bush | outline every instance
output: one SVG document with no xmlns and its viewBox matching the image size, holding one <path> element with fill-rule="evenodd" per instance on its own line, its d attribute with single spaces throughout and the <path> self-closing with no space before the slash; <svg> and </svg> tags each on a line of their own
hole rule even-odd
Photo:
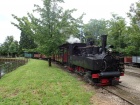
<svg viewBox="0 0 140 105">
<path fill-rule="evenodd" d="M 123 51 L 125 55 L 130 56 L 134 55 L 138 55 L 139 51 L 138 48 L 137 50 L 135 46 L 128 46 L 123 50 L 125 51 Z"/>
</svg>

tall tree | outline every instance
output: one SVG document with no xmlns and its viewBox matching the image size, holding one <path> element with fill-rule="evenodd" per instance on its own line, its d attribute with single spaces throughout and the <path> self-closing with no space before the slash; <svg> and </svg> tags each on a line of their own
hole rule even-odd
<svg viewBox="0 0 140 105">
<path fill-rule="evenodd" d="M 27 16 L 26 18 L 25 16 L 21 18 L 16 17 L 18 16 L 12 15 L 14 18 L 15 19 L 20 23 L 18 24 L 12 22 L 13 25 L 17 27 L 17 28 L 21 30 L 20 43 L 19 41 L 20 47 L 20 49 L 25 50 L 29 49 L 33 49 L 37 47 L 37 46 L 34 41 L 34 34 L 32 30 L 31 31 L 32 27 L 31 29 L 31 24 Z"/>
<path fill-rule="evenodd" d="M 5 41 L 1 46 L 1 54 L 3 55 L 7 54 L 8 58 L 11 54 L 11 56 L 17 54 L 18 54 L 19 47 L 18 42 L 19 41 L 15 41 L 13 36 L 7 36 L 7 37 Z"/>
<path fill-rule="evenodd" d="M 28 50 L 26 49 L 32 49 L 36 48 L 37 45 L 35 43 L 33 37 L 30 36 L 23 32 L 21 32 L 20 41 L 19 40 L 20 47 L 22 50 L 24 49 Z"/>
<path fill-rule="evenodd" d="M 129 55 L 140 55 L 140 46 L 139 48 L 140 44 L 140 40 L 139 42 L 140 38 L 140 33 L 139 35 L 140 31 L 140 1 L 136 2 L 138 3 L 133 4 L 130 6 L 130 10 L 128 14 L 127 12 L 129 19 L 130 17 L 130 26 L 128 28 L 129 42 L 128 40 L 129 44 L 128 42 L 128 48 L 127 46 L 126 53 L 127 51 Z"/>
<path fill-rule="evenodd" d="M 58 5 L 58 3 L 62 3 L 64 1 L 62 0 L 44 0 L 43 3 L 44 3 L 44 7 L 42 8 L 36 5 L 37 9 L 35 11 L 39 12 L 41 19 L 39 21 L 39 28 L 41 25 L 41 31 L 42 32 L 38 31 L 39 34 L 38 34 L 36 39 L 40 40 L 40 44 L 39 48 L 41 51 L 42 52 L 47 54 L 48 55 L 54 52 L 60 44 L 65 42 L 66 38 L 68 38 L 71 34 L 76 35 L 74 34 L 78 34 L 79 30 L 77 29 L 78 27 L 82 22 L 81 20 L 82 16 L 81 17 L 77 19 L 73 18 L 71 14 L 75 11 L 75 10 L 76 9 L 63 11 L 63 8 Z"/>
<path fill-rule="evenodd" d="M 9 47 L 9 51 L 12 57 L 14 57 L 18 54 L 19 48 L 18 41 L 15 41 L 11 42 L 11 43 Z"/>
<path fill-rule="evenodd" d="M 86 39 L 92 39 L 96 41 L 97 42 L 99 38 L 102 34 L 107 34 L 108 28 L 107 30 L 108 23 L 109 22 L 103 19 L 99 20 L 95 19 L 91 19 L 88 23 L 84 25 L 84 32 Z"/>
<path fill-rule="evenodd" d="M 127 30 L 126 23 L 124 18 L 119 16 L 115 14 L 112 14 L 112 18 L 109 23 L 109 27 L 107 28 L 109 28 L 108 33 L 109 35 L 108 40 L 109 44 L 114 45 L 116 50 L 121 52 L 122 51 L 123 53 L 123 49 L 127 46 L 126 41 L 128 36 L 126 32 L 127 32 Z"/>
<path fill-rule="evenodd" d="M 55 52 L 59 45 L 65 42 L 66 38 L 68 38 L 71 34 L 75 35 L 79 33 L 79 32 L 78 28 L 80 27 L 82 23 L 82 19 L 83 15 L 76 19 L 72 17 L 72 13 L 76 10 L 75 9 L 71 10 L 65 10 L 64 12 L 63 8 L 58 5 L 59 3 L 63 3 L 63 0 L 43 0 L 43 8 L 37 5 L 35 5 L 36 9 L 33 11 L 39 13 L 40 17 L 41 18 L 36 18 L 33 14 L 29 13 L 28 12 L 28 17 L 30 21 L 28 24 L 30 26 L 28 30 L 32 32 L 35 40 L 35 42 L 38 46 L 38 51 L 47 55 L 50 55 Z M 26 29 L 26 25 L 21 21 L 17 21 L 21 24 L 16 24 L 19 29 L 23 29 L 24 30 Z M 20 18 L 16 18 L 17 20 Z M 23 28 L 22 26 L 23 24 Z"/>
<path fill-rule="evenodd" d="M 10 51 L 9 47 L 14 40 L 14 37 L 12 36 L 7 36 L 7 37 L 4 43 L 5 48 L 5 52 L 6 50 L 8 57 L 10 55 Z"/>
</svg>

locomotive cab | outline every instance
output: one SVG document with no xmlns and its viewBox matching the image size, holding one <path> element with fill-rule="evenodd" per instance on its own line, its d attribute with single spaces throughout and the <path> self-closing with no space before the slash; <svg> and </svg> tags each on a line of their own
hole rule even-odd
<svg viewBox="0 0 140 105">
<path fill-rule="evenodd" d="M 72 51 L 72 55 L 77 55 L 75 56 L 81 55 L 81 52 L 78 46 L 74 46 Z"/>
</svg>

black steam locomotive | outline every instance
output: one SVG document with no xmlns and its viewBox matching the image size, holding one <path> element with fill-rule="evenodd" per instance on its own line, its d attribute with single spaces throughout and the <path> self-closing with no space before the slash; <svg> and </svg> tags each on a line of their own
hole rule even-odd
<svg viewBox="0 0 140 105">
<path fill-rule="evenodd" d="M 55 59 L 57 61 L 67 65 L 68 69 L 73 72 L 75 72 L 84 76 L 85 80 L 93 84 L 93 83 L 99 85 L 115 85 L 120 83 L 119 79 L 121 78 L 119 77 L 124 75 L 124 59 L 122 55 L 118 52 L 109 51 L 106 47 L 107 35 L 102 35 L 101 38 L 102 42 L 102 46 L 100 47 L 93 45 L 88 45 L 84 43 L 77 43 L 71 44 L 67 43 L 60 46 L 60 53 L 57 55 L 53 56 L 52 60 L 53 59 Z"/>
</svg>

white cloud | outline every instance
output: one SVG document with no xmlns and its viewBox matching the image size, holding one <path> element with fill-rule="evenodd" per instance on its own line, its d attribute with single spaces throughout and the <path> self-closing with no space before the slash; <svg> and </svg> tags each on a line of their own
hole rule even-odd
<svg viewBox="0 0 140 105">
<path fill-rule="evenodd" d="M 100 18 L 110 19 L 111 15 L 111 13 L 115 13 L 121 16 L 126 17 L 126 13 L 130 11 L 129 10 L 131 3 L 134 3 L 139 0 L 65 0 L 65 4 L 64 7 L 67 8 L 74 8 L 78 9 L 76 13 L 74 14 L 76 17 L 78 13 L 79 15 L 83 13 L 83 12 L 86 13 L 86 16 L 84 16 L 84 22 L 88 22 L 90 18 L 91 19 L 102 19 Z"/>
<path fill-rule="evenodd" d="M 135 2 L 139 0 L 65 0 L 66 3 L 62 6 L 67 9 L 69 8 L 70 9 L 74 8 L 78 9 L 78 11 L 74 13 L 75 18 L 76 17 L 80 16 L 83 12 L 87 14 L 84 17 L 84 22 L 88 22 L 90 18 L 91 19 L 102 19 L 100 18 L 110 19 L 111 15 L 112 11 L 113 12 L 121 16 L 126 17 L 125 13 L 129 11 L 130 4 Z M 17 28 L 12 25 L 11 26 L 11 21 L 16 21 L 12 18 L 11 14 L 14 14 L 18 16 L 19 17 L 25 16 L 27 13 L 32 11 L 34 7 L 34 4 L 38 4 L 40 5 L 42 4 L 42 0 L 1 0 L 0 7 L 0 43 L 3 43 L 7 35 L 14 35 L 15 39 L 18 40 L 19 40 L 20 36 L 20 32 Z"/>
</svg>

